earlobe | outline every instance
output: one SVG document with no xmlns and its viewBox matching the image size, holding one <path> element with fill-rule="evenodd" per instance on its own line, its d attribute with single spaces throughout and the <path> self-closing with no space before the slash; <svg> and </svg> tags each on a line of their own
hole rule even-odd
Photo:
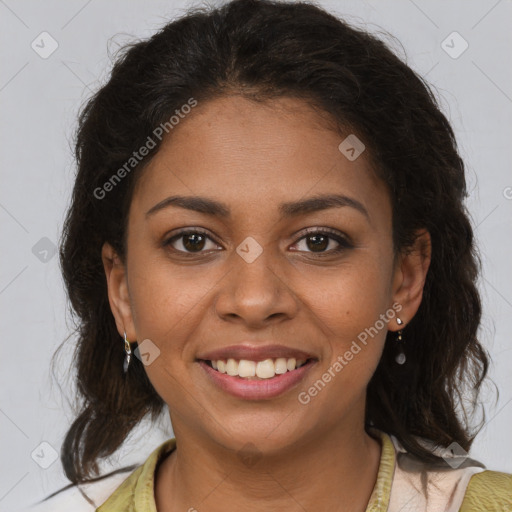
<svg viewBox="0 0 512 512">
<path fill-rule="evenodd" d="M 121 337 L 126 331 L 128 339 L 136 339 L 128 290 L 126 270 L 125 266 L 111 245 L 106 241 L 102 248 L 102 260 L 107 282 L 109 303 L 111 310 L 116 322 L 116 327 Z"/>
<path fill-rule="evenodd" d="M 393 302 L 399 303 L 402 307 L 400 311 L 400 316 L 405 324 L 409 323 L 416 313 L 421 303 L 423 295 L 423 291 L 431 259 L 431 240 L 430 233 L 424 229 L 416 232 L 416 238 L 412 247 L 408 247 L 400 254 L 394 276 L 393 287 Z M 397 323 L 396 327 L 390 325 L 390 330 L 396 330 L 400 328 Z"/>
</svg>

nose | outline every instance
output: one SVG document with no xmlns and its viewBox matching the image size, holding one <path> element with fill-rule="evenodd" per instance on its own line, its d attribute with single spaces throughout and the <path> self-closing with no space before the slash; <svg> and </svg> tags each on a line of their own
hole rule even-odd
<svg viewBox="0 0 512 512">
<path fill-rule="evenodd" d="M 284 273 L 279 270 L 280 266 L 277 258 L 270 249 L 265 249 L 254 261 L 248 262 L 235 251 L 232 256 L 231 269 L 220 282 L 220 288 L 215 299 L 215 307 L 217 315 L 224 320 L 245 324 L 249 327 L 256 328 L 293 318 L 297 313 L 300 303 L 293 291 L 293 283 L 288 282 Z"/>
</svg>

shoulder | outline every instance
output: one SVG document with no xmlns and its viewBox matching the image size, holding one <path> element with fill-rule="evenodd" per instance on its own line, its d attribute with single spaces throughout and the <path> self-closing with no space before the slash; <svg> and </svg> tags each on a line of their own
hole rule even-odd
<svg viewBox="0 0 512 512">
<path fill-rule="evenodd" d="M 175 448 L 176 444 L 174 437 L 159 445 L 149 456 L 143 464 L 136 465 L 116 471 L 89 483 L 71 486 L 60 491 L 44 500 L 16 512 L 94 512 L 98 511 L 105 512 L 119 512 L 123 510 L 132 510 L 134 498 L 145 503 L 153 499 L 153 481 L 155 469 L 159 461 L 167 454 Z M 147 506 L 141 509 L 146 510 Z"/>
<path fill-rule="evenodd" d="M 45 499 L 26 507 L 18 512 L 68 512 L 71 510 L 74 512 L 93 512 L 133 473 L 133 467 L 126 470 L 112 474 L 94 482 L 78 485 L 74 485 L 64 489 Z"/>
<path fill-rule="evenodd" d="M 439 464 L 425 463 L 408 453 L 394 436 L 390 436 L 395 448 L 395 467 L 391 489 L 389 511 L 423 511 L 427 512 L 442 510 L 446 512 L 503 512 L 512 509 L 512 474 L 489 470 L 480 462 L 471 458 L 465 453 L 457 456 L 453 451 L 436 446 L 428 440 L 420 438 L 418 440 L 443 459 Z"/>
<path fill-rule="evenodd" d="M 159 463 L 176 448 L 176 440 L 173 438 L 164 442 L 153 451 L 144 463 L 140 466 L 130 475 L 120 485 L 97 510 L 96 512 L 116 512 L 138 510 L 156 510 L 154 495 L 154 489 L 155 473 Z"/>
<path fill-rule="evenodd" d="M 512 510 L 512 474 L 508 473 L 489 470 L 485 470 L 472 476 L 469 482 L 460 511 L 463 512 L 486 511 L 486 512 L 497 511 Z"/>
</svg>

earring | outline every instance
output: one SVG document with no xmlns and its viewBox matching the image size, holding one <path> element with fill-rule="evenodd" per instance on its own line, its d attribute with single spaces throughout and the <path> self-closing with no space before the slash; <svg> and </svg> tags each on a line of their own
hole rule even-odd
<svg viewBox="0 0 512 512">
<path fill-rule="evenodd" d="M 395 360 L 399 365 L 403 365 L 406 361 L 406 356 L 404 352 L 403 348 L 402 329 L 401 329 L 397 331 L 396 342 L 398 347 L 397 354 L 395 358 Z M 398 317 L 396 319 L 398 325 L 402 325 L 403 321 Z"/>
<path fill-rule="evenodd" d="M 127 373 L 131 358 L 131 348 L 130 343 L 127 339 L 126 334 L 126 332 L 124 332 L 124 336 L 125 354 L 125 358 L 123 366 L 123 370 L 125 374 Z"/>
</svg>

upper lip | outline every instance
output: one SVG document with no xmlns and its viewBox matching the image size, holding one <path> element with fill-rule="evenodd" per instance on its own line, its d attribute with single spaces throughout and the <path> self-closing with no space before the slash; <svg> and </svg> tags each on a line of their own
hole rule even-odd
<svg viewBox="0 0 512 512">
<path fill-rule="evenodd" d="M 258 362 L 266 359 L 285 358 L 294 358 L 298 360 L 306 360 L 314 357 L 313 355 L 301 350 L 281 345 L 261 345 L 257 346 L 245 344 L 233 345 L 216 349 L 208 352 L 203 353 L 197 356 L 198 359 L 214 361 L 219 360 L 226 360 L 230 358 L 237 360 L 243 359 Z"/>
</svg>

